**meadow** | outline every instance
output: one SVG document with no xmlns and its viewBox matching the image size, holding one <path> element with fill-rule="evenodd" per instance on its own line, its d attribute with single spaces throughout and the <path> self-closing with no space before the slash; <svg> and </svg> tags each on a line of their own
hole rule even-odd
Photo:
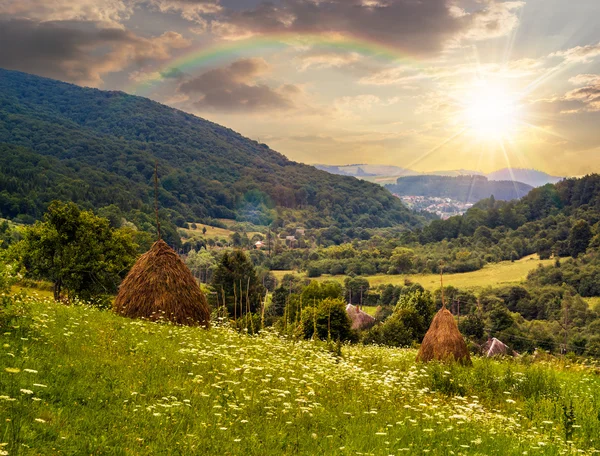
<svg viewBox="0 0 600 456">
<path fill-rule="evenodd" d="M 499 286 L 520 283 L 526 279 L 529 272 L 541 265 L 545 266 L 553 264 L 553 260 L 540 260 L 535 254 L 513 262 L 507 261 L 485 265 L 482 269 L 471 272 L 444 275 L 444 286 L 452 286 L 462 289 L 478 290 L 490 286 Z M 426 290 L 433 291 L 440 288 L 440 274 L 411 274 L 389 275 L 382 274 L 380 275 L 366 276 L 372 288 L 384 284 L 403 285 L 406 280 L 421 284 Z M 341 275 L 336 276 L 324 275 L 313 280 L 323 281 L 328 280 L 336 280 L 342 283 L 347 276 Z M 281 280 L 285 274 L 290 274 L 305 276 L 294 271 L 273 271 L 277 279 Z"/>
<path fill-rule="evenodd" d="M 597 365 L 552 358 L 539 361 L 527 356 L 518 360 L 492 360 L 475 358 L 473 367 L 415 363 L 416 350 L 354 345 L 335 346 L 325 342 L 296 340 L 267 330 L 254 337 L 235 331 L 226 324 L 216 324 L 209 330 L 130 320 L 83 305 L 63 306 L 41 296 L 19 294 L 1 297 L 0 452 L 11 455 L 88 454 L 244 454 L 249 455 L 288 454 L 393 455 L 408 454 L 551 455 L 600 453 L 600 373 Z"/>
</svg>

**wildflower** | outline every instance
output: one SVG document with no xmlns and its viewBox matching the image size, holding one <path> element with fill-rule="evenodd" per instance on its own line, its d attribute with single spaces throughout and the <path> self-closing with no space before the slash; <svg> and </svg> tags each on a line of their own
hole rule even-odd
<svg viewBox="0 0 600 456">
<path fill-rule="evenodd" d="M 9 368 L 5 368 L 5 371 L 9 373 L 18 373 L 22 371 L 18 368 L 14 368 L 8 367 Z"/>
<path fill-rule="evenodd" d="M 34 422 L 35 421 L 41 423 L 46 423 L 46 420 L 39 418 L 35 418 Z"/>
<path fill-rule="evenodd" d="M 23 369 L 24 372 L 31 373 L 38 373 L 38 371 L 37 370 L 29 369 L 25 368 L 27 369 Z"/>
<path fill-rule="evenodd" d="M 32 390 L 24 389 L 20 389 L 20 392 L 24 393 L 22 394 L 32 395 L 33 393 L 33 391 Z"/>
<path fill-rule="evenodd" d="M 33 386 L 45 388 L 47 388 L 47 385 L 42 384 L 38 384 L 37 383 L 33 384 Z"/>
</svg>

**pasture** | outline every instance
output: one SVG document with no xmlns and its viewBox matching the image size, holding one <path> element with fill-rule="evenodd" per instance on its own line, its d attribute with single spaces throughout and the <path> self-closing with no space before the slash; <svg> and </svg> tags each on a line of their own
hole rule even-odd
<svg viewBox="0 0 600 456">
<path fill-rule="evenodd" d="M 101 454 L 142 455 L 168 454 L 323 455 L 386 455 L 417 454 L 540 455 L 591 454 L 600 452 L 600 378 L 597 367 L 557 359 L 537 360 L 530 358 L 500 361 L 475 358 L 473 367 L 415 363 L 416 350 L 344 344 L 340 355 L 328 343 L 297 340 L 269 331 L 251 337 L 220 324 L 208 330 L 131 320 L 85 306 L 65 306 L 37 296 L 3 296 L 0 383 L 0 450 L 10 455 Z"/>
<path fill-rule="evenodd" d="M 532 255 L 513 262 L 508 261 L 492 264 L 487 264 L 484 268 L 472 272 L 444 275 L 444 286 L 453 286 L 458 288 L 476 290 L 490 286 L 500 286 L 520 283 L 526 279 L 528 272 L 541 265 L 545 266 L 553 264 L 553 260 L 541 260 L 536 256 Z M 440 274 L 411 274 L 389 275 L 381 274 L 379 275 L 365 276 L 372 287 L 384 284 L 402 285 L 407 280 L 421 284 L 426 289 L 432 291 L 440 288 Z M 343 282 L 346 276 L 336 276 L 324 275 L 312 280 L 335 280 Z M 296 271 L 272 271 L 279 281 L 287 273 L 299 275 Z"/>
</svg>

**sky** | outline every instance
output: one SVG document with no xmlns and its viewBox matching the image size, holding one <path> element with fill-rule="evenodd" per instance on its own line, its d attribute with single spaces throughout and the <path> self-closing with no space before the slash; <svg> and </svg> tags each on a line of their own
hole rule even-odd
<svg viewBox="0 0 600 456">
<path fill-rule="evenodd" d="M 587 0 L 80 0 L 0 0 L 0 67 L 28 72 L 77 84 L 144 96 L 229 127 L 268 145 L 295 161 L 335 165 L 362 163 L 395 165 L 423 172 L 460 169 L 488 172 L 504 167 L 535 168 L 558 176 L 577 176 L 600 171 L 600 0 Z"/>
</svg>

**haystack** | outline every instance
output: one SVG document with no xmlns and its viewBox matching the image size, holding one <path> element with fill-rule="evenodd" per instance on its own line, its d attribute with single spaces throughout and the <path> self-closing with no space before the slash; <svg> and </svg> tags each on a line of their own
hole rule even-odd
<svg viewBox="0 0 600 456">
<path fill-rule="evenodd" d="M 346 305 L 346 311 L 348 315 L 352 322 L 351 329 L 356 330 L 362 330 L 367 329 L 374 325 L 375 321 L 375 318 L 363 311 L 358 308 L 360 307 L 350 304 Z"/>
<path fill-rule="evenodd" d="M 465 365 L 471 365 L 471 360 L 467 346 L 459 330 L 452 314 L 444 306 L 434 317 L 429 329 L 424 338 L 417 356 L 417 361 L 427 362 L 432 360 L 449 361 L 456 361 Z"/>
<path fill-rule="evenodd" d="M 210 311 L 206 297 L 200 289 L 189 269 L 174 251 L 164 241 L 160 240 L 153 244 L 150 250 L 140 257 L 122 283 L 117 296 L 113 305 L 113 309 L 116 313 L 132 318 L 142 318 L 154 321 L 163 320 L 185 325 L 200 325 L 209 326 L 210 318 Z"/>
</svg>

